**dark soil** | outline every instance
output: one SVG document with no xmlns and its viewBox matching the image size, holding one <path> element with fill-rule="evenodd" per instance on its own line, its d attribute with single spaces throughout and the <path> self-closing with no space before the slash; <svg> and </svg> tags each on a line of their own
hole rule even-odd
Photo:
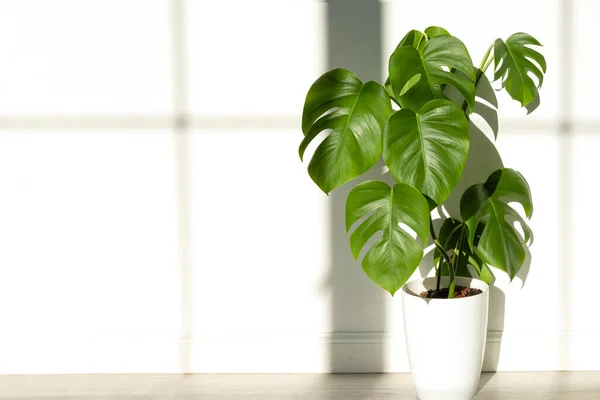
<svg viewBox="0 0 600 400">
<path fill-rule="evenodd" d="M 462 298 L 477 295 L 482 293 L 481 289 L 463 287 L 461 286 L 455 286 L 455 294 L 454 298 Z M 426 291 L 420 292 L 420 297 L 425 298 L 448 298 L 449 288 L 442 288 L 437 292 L 433 289 Z"/>
</svg>

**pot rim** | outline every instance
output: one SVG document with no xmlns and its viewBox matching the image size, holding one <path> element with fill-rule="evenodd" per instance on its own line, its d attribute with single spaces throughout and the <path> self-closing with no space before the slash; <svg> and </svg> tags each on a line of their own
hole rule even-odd
<svg viewBox="0 0 600 400">
<path fill-rule="evenodd" d="M 472 296 L 465 297 L 459 298 L 441 298 L 423 299 L 430 301 L 443 301 L 447 300 L 458 301 L 466 301 L 470 299 L 478 298 L 479 296 L 483 295 L 489 291 L 490 285 L 479 279 L 470 277 L 455 277 L 457 285 L 472 287 L 471 284 L 473 281 L 477 282 L 477 286 L 475 288 L 479 289 L 483 292 Z M 419 278 L 410 280 L 405 283 L 402 287 L 402 292 L 407 295 L 418 298 L 422 299 L 419 295 L 415 293 L 408 288 L 409 285 L 419 283 L 423 283 L 426 281 L 432 281 L 435 283 L 438 277 L 426 277 L 424 278 Z M 443 276 L 442 281 L 449 281 L 449 276 Z M 469 281 L 466 283 L 458 283 L 461 281 Z"/>
</svg>

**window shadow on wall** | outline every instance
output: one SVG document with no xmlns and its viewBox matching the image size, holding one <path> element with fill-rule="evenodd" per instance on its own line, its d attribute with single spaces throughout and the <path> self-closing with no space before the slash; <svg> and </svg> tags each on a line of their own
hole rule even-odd
<svg viewBox="0 0 600 400">
<path fill-rule="evenodd" d="M 348 193 L 358 182 L 367 179 L 382 179 L 381 172 L 382 163 L 378 163 L 373 169 L 358 179 L 332 192 L 329 199 L 330 215 L 331 249 L 332 255 L 327 284 L 330 291 L 330 308 L 332 337 L 329 342 L 329 363 L 330 371 L 335 373 L 348 372 L 382 372 L 385 367 L 385 342 L 382 338 L 386 328 L 386 302 L 389 294 L 372 282 L 363 271 L 360 265 L 351 255 L 348 236 L 345 231 L 345 204 Z M 381 5 L 376 1 L 352 0 L 329 0 L 327 6 L 327 70 L 335 68 L 344 68 L 352 71 L 364 82 L 371 80 L 383 82 L 381 75 L 382 68 Z M 369 399 L 369 391 L 367 387 L 362 398 Z"/>
</svg>

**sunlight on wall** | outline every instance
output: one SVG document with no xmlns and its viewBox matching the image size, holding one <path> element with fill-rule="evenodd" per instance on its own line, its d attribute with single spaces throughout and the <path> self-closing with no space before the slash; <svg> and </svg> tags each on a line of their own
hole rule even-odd
<svg viewBox="0 0 600 400">
<path fill-rule="evenodd" d="M 301 112 L 306 92 L 316 77 L 323 72 L 325 56 L 324 39 L 324 28 L 325 4 L 319 2 L 299 0 L 291 1 L 257 1 L 218 2 L 188 1 L 188 48 L 190 100 L 190 109 L 195 113 L 202 115 L 259 116 L 270 118 L 281 114 L 296 116 Z"/>
<path fill-rule="evenodd" d="M 263 354 L 270 352 L 271 340 L 290 337 L 318 336 L 327 322 L 327 269 L 330 256 L 328 230 L 323 223 L 328 220 L 326 197 L 308 178 L 297 157 L 297 138 L 293 131 L 224 131 L 199 131 L 192 140 L 192 192 L 194 237 L 193 242 L 195 332 L 200 336 L 199 341 L 216 339 L 231 346 L 241 341 L 246 344 L 249 336 L 259 341 L 233 353 L 227 349 L 219 357 L 228 369 L 241 370 L 233 360 L 246 359 L 244 355 L 257 352 L 259 346 Z M 215 360 L 200 353 L 196 358 L 198 370 L 208 371 Z M 291 360 L 298 357 L 297 348 L 289 347 L 285 350 Z"/>
<path fill-rule="evenodd" d="M 165 338 L 174 343 L 177 336 L 179 315 L 177 296 L 179 290 L 174 266 L 177 260 L 173 151 L 171 134 L 167 132 L 85 131 L 5 131 L 0 134 L 0 186 L 4 189 L 0 201 L 0 316 L 2 323 L 0 334 L 0 373 L 107 371 L 173 370 L 175 358 L 164 351 Z M 148 362 L 148 355 L 154 346 L 144 342 L 159 340 L 163 346 L 156 347 L 157 355 Z M 105 339 L 113 345 L 107 349 Z M 126 357 L 137 351 L 137 357 Z"/>
<path fill-rule="evenodd" d="M 182 372 L 180 350 L 190 351 L 190 372 L 252 372 L 407 371 L 400 299 L 375 288 L 349 253 L 343 226 L 330 226 L 339 203 L 322 193 L 311 180 L 298 156 L 302 106 L 309 86 L 327 67 L 328 2 L 313 0 L 275 1 L 117 0 L 5 0 L 0 18 L 0 49 L 3 55 L 0 81 L 0 373 Z M 599 218 L 594 212 L 600 127 L 593 94 L 599 85 L 592 77 L 599 56 L 592 50 L 599 4 L 592 0 L 504 1 L 491 11 L 489 1 L 424 1 L 381 1 L 383 64 L 406 31 L 440 24 L 466 43 L 476 65 L 494 38 L 525 30 L 542 41 L 548 66 L 539 108 L 530 116 L 504 93 L 498 93 L 500 119 L 497 146 L 505 165 L 523 172 L 531 186 L 535 208 L 531 226 L 535 233 L 530 270 L 524 287 L 499 275 L 491 309 L 486 367 L 507 370 L 598 369 L 600 323 L 589 315 L 600 304 L 590 283 L 600 278 L 593 251 Z M 563 10 L 573 8 L 572 22 Z M 179 282 L 188 273 L 191 282 Z"/>
<path fill-rule="evenodd" d="M 596 15 L 599 9 L 599 2 L 592 0 L 577 0 L 574 9 L 574 21 L 573 28 L 574 38 L 573 45 L 570 50 L 569 56 L 576 57 L 573 63 L 572 75 L 567 78 L 574 85 L 571 97 L 572 105 L 570 110 L 575 118 L 576 122 L 587 122 L 592 124 L 596 134 L 600 131 L 598 124 L 598 112 L 594 95 L 600 88 L 600 83 L 592 77 L 600 61 L 600 53 L 590 50 L 594 45 L 598 30 Z"/>
<path fill-rule="evenodd" d="M 0 17 L 0 44 L 5 60 L 0 77 L 0 112 L 5 116 L 69 115 L 80 116 L 115 114 L 119 115 L 166 114 L 172 112 L 172 73 L 169 0 L 95 0 L 83 2 L 72 0 L 25 0 L 21 1 L 3 1 Z"/>
</svg>

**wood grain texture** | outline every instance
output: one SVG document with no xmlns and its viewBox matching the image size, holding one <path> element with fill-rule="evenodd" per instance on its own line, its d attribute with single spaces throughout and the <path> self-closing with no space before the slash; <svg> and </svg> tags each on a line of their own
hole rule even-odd
<svg viewBox="0 0 600 400">
<path fill-rule="evenodd" d="M 345 400 L 416 399 L 410 374 L 365 374 L 361 375 L 341 374 L 337 375 L 319 374 L 243 374 L 148 375 L 36 375 L 0 376 L 0 399 L 22 400 L 79 399 L 102 400 L 107 399 L 120 400 L 133 399 L 137 400 L 162 399 L 183 400 L 194 399 L 227 400 L 231 399 L 254 400 L 314 400 Z M 503 399 L 528 400 L 534 399 L 565 400 L 585 400 L 600 399 L 600 371 L 588 372 L 540 372 L 483 374 L 480 384 L 481 388 L 475 400 Z"/>
</svg>

